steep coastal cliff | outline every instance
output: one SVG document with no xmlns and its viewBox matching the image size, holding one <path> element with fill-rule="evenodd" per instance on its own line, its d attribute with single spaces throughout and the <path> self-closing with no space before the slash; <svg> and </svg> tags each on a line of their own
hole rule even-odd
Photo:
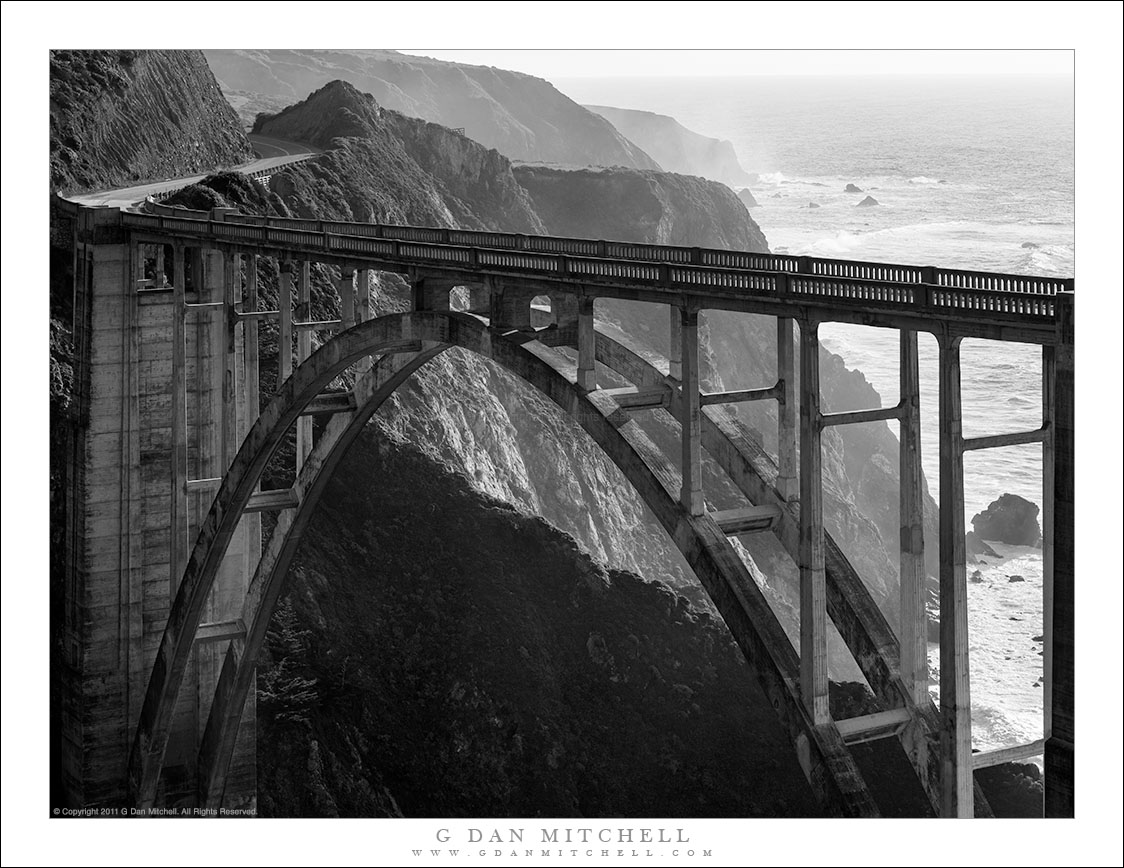
<svg viewBox="0 0 1124 868">
<path fill-rule="evenodd" d="M 553 234 L 612 240 L 767 251 L 767 240 L 736 195 L 726 185 L 693 176 L 643 170 L 586 168 L 574 169 L 527 164 L 515 167 L 516 180 L 530 193 L 537 211 Z"/>
<path fill-rule="evenodd" d="M 622 135 L 608 121 L 571 100 L 543 79 L 508 70 L 447 62 L 384 50 L 220 50 L 206 50 L 207 59 L 225 89 L 295 102 L 333 80 L 342 80 L 375 97 L 382 106 L 453 128 L 463 128 L 470 137 L 516 160 L 537 160 L 576 165 L 622 166 L 659 169 L 658 163 Z"/>
<path fill-rule="evenodd" d="M 624 135 L 651 155 L 665 171 L 701 176 L 733 186 L 747 184 L 751 179 L 749 174 L 741 167 L 731 142 L 705 136 L 688 129 L 671 117 L 651 112 L 596 105 L 586 105 L 588 109 L 606 118 Z"/>
<path fill-rule="evenodd" d="M 51 51 L 50 56 L 50 188 L 64 191 L 97 189 L 208 171 L 219 167 L 237 165 L 253 157 L 234 111 L 223 97 L 201 51 Z"/>
</svg>

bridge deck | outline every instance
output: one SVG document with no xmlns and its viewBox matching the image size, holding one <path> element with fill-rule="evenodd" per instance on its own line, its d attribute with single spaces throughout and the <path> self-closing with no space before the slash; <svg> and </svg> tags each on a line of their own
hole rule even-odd
<svg viewBox="0 0 1124 868">
<path fill-rule="evenodd" d="M 1056 343 L 1056 295 L 1073 292 L 1074 280 L 1068 279 L 710 249 L 432 228 L 229 215 L 223 220 L 211 220 L 206 213 L 156 206 L 157 214 L 122 213 L 122 222 L 131 229 L 301 258 L 314 255 L 321 262 L 366 262 L 381 269 L 470 282 L 485 278 L 515 280 L 550 291 L 678 304 L 691 307 L 791 316 L 799 312 L 812 319 L 927 331 L 947 330 L 952 335 L 1043 344 Z"/>
</svg>

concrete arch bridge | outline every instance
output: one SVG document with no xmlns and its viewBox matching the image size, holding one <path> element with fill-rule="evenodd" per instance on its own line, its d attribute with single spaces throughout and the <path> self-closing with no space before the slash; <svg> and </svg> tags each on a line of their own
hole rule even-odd
<svg viewBox="0 0 1124 868">
<path fill-rule="evenodd" d="M 888 738 L 901 746 L 937 817 L 988 812 L 973 783 L 973 768 L 1045 753 L 1047 814 L 1073 815 L 1073 282 L 1069 280 L 703 249 L 429 228 L 249 217 L 228 211 L 190 212 L 150 204 L 149 214 L 60 204 L 73 225 L 76 335 L 90 414 L 84 451 L 71 475 L 86 504 L 67 519 L 76 554 L 68 567 L 64 632 L 71 661 L 63 762 L 67 797 L 76 804 L 241 806 L 255 799 L 253 669 L 289 563 L 328 477 L 367 420 L 408 376 L 451 346 L 489 358 L 542 392 L 580 425 L 624 474 L 685 556 L 733 634 L 788 734 L 813 792 L 828 815 L 875 816 L 879 810 L 849 748 L 857 742 Z M 968 450 L 1041 442 L 1044 456 L 1045 740 L 972 754 L 964 545 L 963 455 Z M 891 419 L 900 424 L 901 636 L 891 629 L 846 556 L 824 530 L 820 438 L 825 427 Z M 961 432 L 959 347 L 965 336 L 1038 344 L 1043 352 L 1043 423 L 1033 430 L 966 440 Z M 818 325 L 838 320 L 900 331 L 902 400 L 893 407 L 834 414 L 820 412 Z M 933 332 L 940 351 L 940 701 L 930 699 L 926 650 L 917 334 Z M 704 394 L 699 388 L 698 319 L 701 310 L 753 312 L 777 318 L 778 380 L 760 389 Z M 794 648 L 729 539 L 745 533 L 774 533 L 800 569 L 800 641 Z M 671 341 L 671 358 L 657 362 L 594 328 L 594 303 L 604 297 L 664 304 Z M 826 630 L 831 619 L 881 704 L 877 713 L 836 721 L 828 711 Z M 777 401 L 780 446 L 774 461 L 720 405 L 757 400 Z M 403 273 L 414 288 L 410 312 L 370 319 L 370 271 Z M 259 323 L 277 321 L 280 347 L 277 391 L 259 415 Z M 707 512 L 700 470 L 705 450 L 745 497 L 740 508 Z M 668 462 L 631 415 L 640 408 L 670 414 L 680 429 L 681 457 Z M 331 268 L 339 296 L 339 320 L 312 322 L 308 298 L 312 262 Z M 296 480 L 287 490 L 261 491 L 261 472 L 295 427 Z M 262 257 L 279 260 L 278 309 L 259 307 L 258 265 Z M 548 295 L 555 324 L 532 327 L 532 300 Z M 598 362 L 633 385 L 599 389 Z M 347 370 L 356 380 L 347 394 L 324 390 Z M 468 310 L 451 310 L 452 287 L 468 287 Z M 260 513 L 276 511 L 276 528 L 263 542 Z M 334 414 L 314 443 L 311 414 Z M 327 337 L 313 353 L 312 332 Z"/>
</svg>

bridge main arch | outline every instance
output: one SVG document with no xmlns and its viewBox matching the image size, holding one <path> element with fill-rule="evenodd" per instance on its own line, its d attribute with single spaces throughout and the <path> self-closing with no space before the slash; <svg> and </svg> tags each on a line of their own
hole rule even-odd
<svg viewBox="0 0 1124 868">
<path fill-rule="evenodd" d="M 221 801 L 225 768 L 268 622 L 281 590 L 287 566 L 331 471 L 364 423 L 408 375 L 448 347 L 460 347 L 496 362 L 540 391 L 576 421 L 619 468 L 671 537 L 710 595 L 796 747 L 798 758 L 814 793 L 829 814 L 870 817 L 879 813 L 835 723 L 815 725 L 800 698 L 798 656 L 755 582 L 713 517 L 690 514 L 672 492 L 679 492 L 679 472 L 648 439 L 634 419 L 605 394 L 579 388 L 575 364 L 524 333 L 494 331 L 472 316 L 447 312 L 417 311 L 371 319 L 337 335 L 312 355 L 285 382 L 249 432 L 221 484 L 197 538 L 173 604 L 150 677 L 129 761 L 129 789 L 138 808 L 154 805 L 177 698 L 206 599 L 231 538 L 269 460 L 306 406 L 336 377 L 365 356 L 383 355 L 364 383 L 364 402 L 348 422 L 339 424 L 304 467 L 298 486 L 304 495 L 291 519 L 278 524 L 244 602 L 245 640 L 232 642 L 219 680 L 200 754 L 202 796 L 210 805 Z M 394 361 L 402 352 L 415 354 L 407 362 Z"/>
</svg>

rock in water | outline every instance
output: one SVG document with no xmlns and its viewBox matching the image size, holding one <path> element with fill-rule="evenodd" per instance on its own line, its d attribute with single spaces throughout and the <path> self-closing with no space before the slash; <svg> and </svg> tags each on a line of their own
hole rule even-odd
<svg viewBox="0 0 1124 868">
<path fill-rule="evenodd" d="M 976 561 L 977 556 L 999 557 L 998 553 L 996 552 L 982 540 L 978 534 L 973 531 L 969 531 L 965 536 L 965 547 L 966 553 L 973 562 Z"/>
<path fill-rule="evenodd" d="M 870 207 L 879 205 L 880 203 L 875 199 L 871 196 L 867 195 L 856 207 Z"/>
<path fill-rule="evenodd" d="M 815 208 L 820 208 L 821 206 L 817 203 L 813 202 L 809 202 L 808 206 L 806 206 L 810 209 Z"/>
<path fill-rule="evenodd" d="M 738 195 L 747 208 L 759 207 L 759 203 L 755 199 L 750 189 L 748 188 L 744 188 L 738 192 Z"/>
<path fill-rule="evenodd" d="M 844 189 L 844 192 L 849 193 L 860 193 L 864 191 L 852 183 L 848 183 Z"/>
<path fill-rule="evenodd" d="M 980 538 L 1013 545 L 1036 546 L 1041 542 L 1041 529 L 1038 521 L 1039 507 L 1024 498 L 1007 493 L 990 504 L 986 510 L 976 515 L 972 520 L 973 529 Z"/>
<path fill-rule="evenodd" d="M 782 194 L 778 193 L 773 194 L 772 198 L 778 198 L 776 199 L 782 198 Z"/>
</svg>

